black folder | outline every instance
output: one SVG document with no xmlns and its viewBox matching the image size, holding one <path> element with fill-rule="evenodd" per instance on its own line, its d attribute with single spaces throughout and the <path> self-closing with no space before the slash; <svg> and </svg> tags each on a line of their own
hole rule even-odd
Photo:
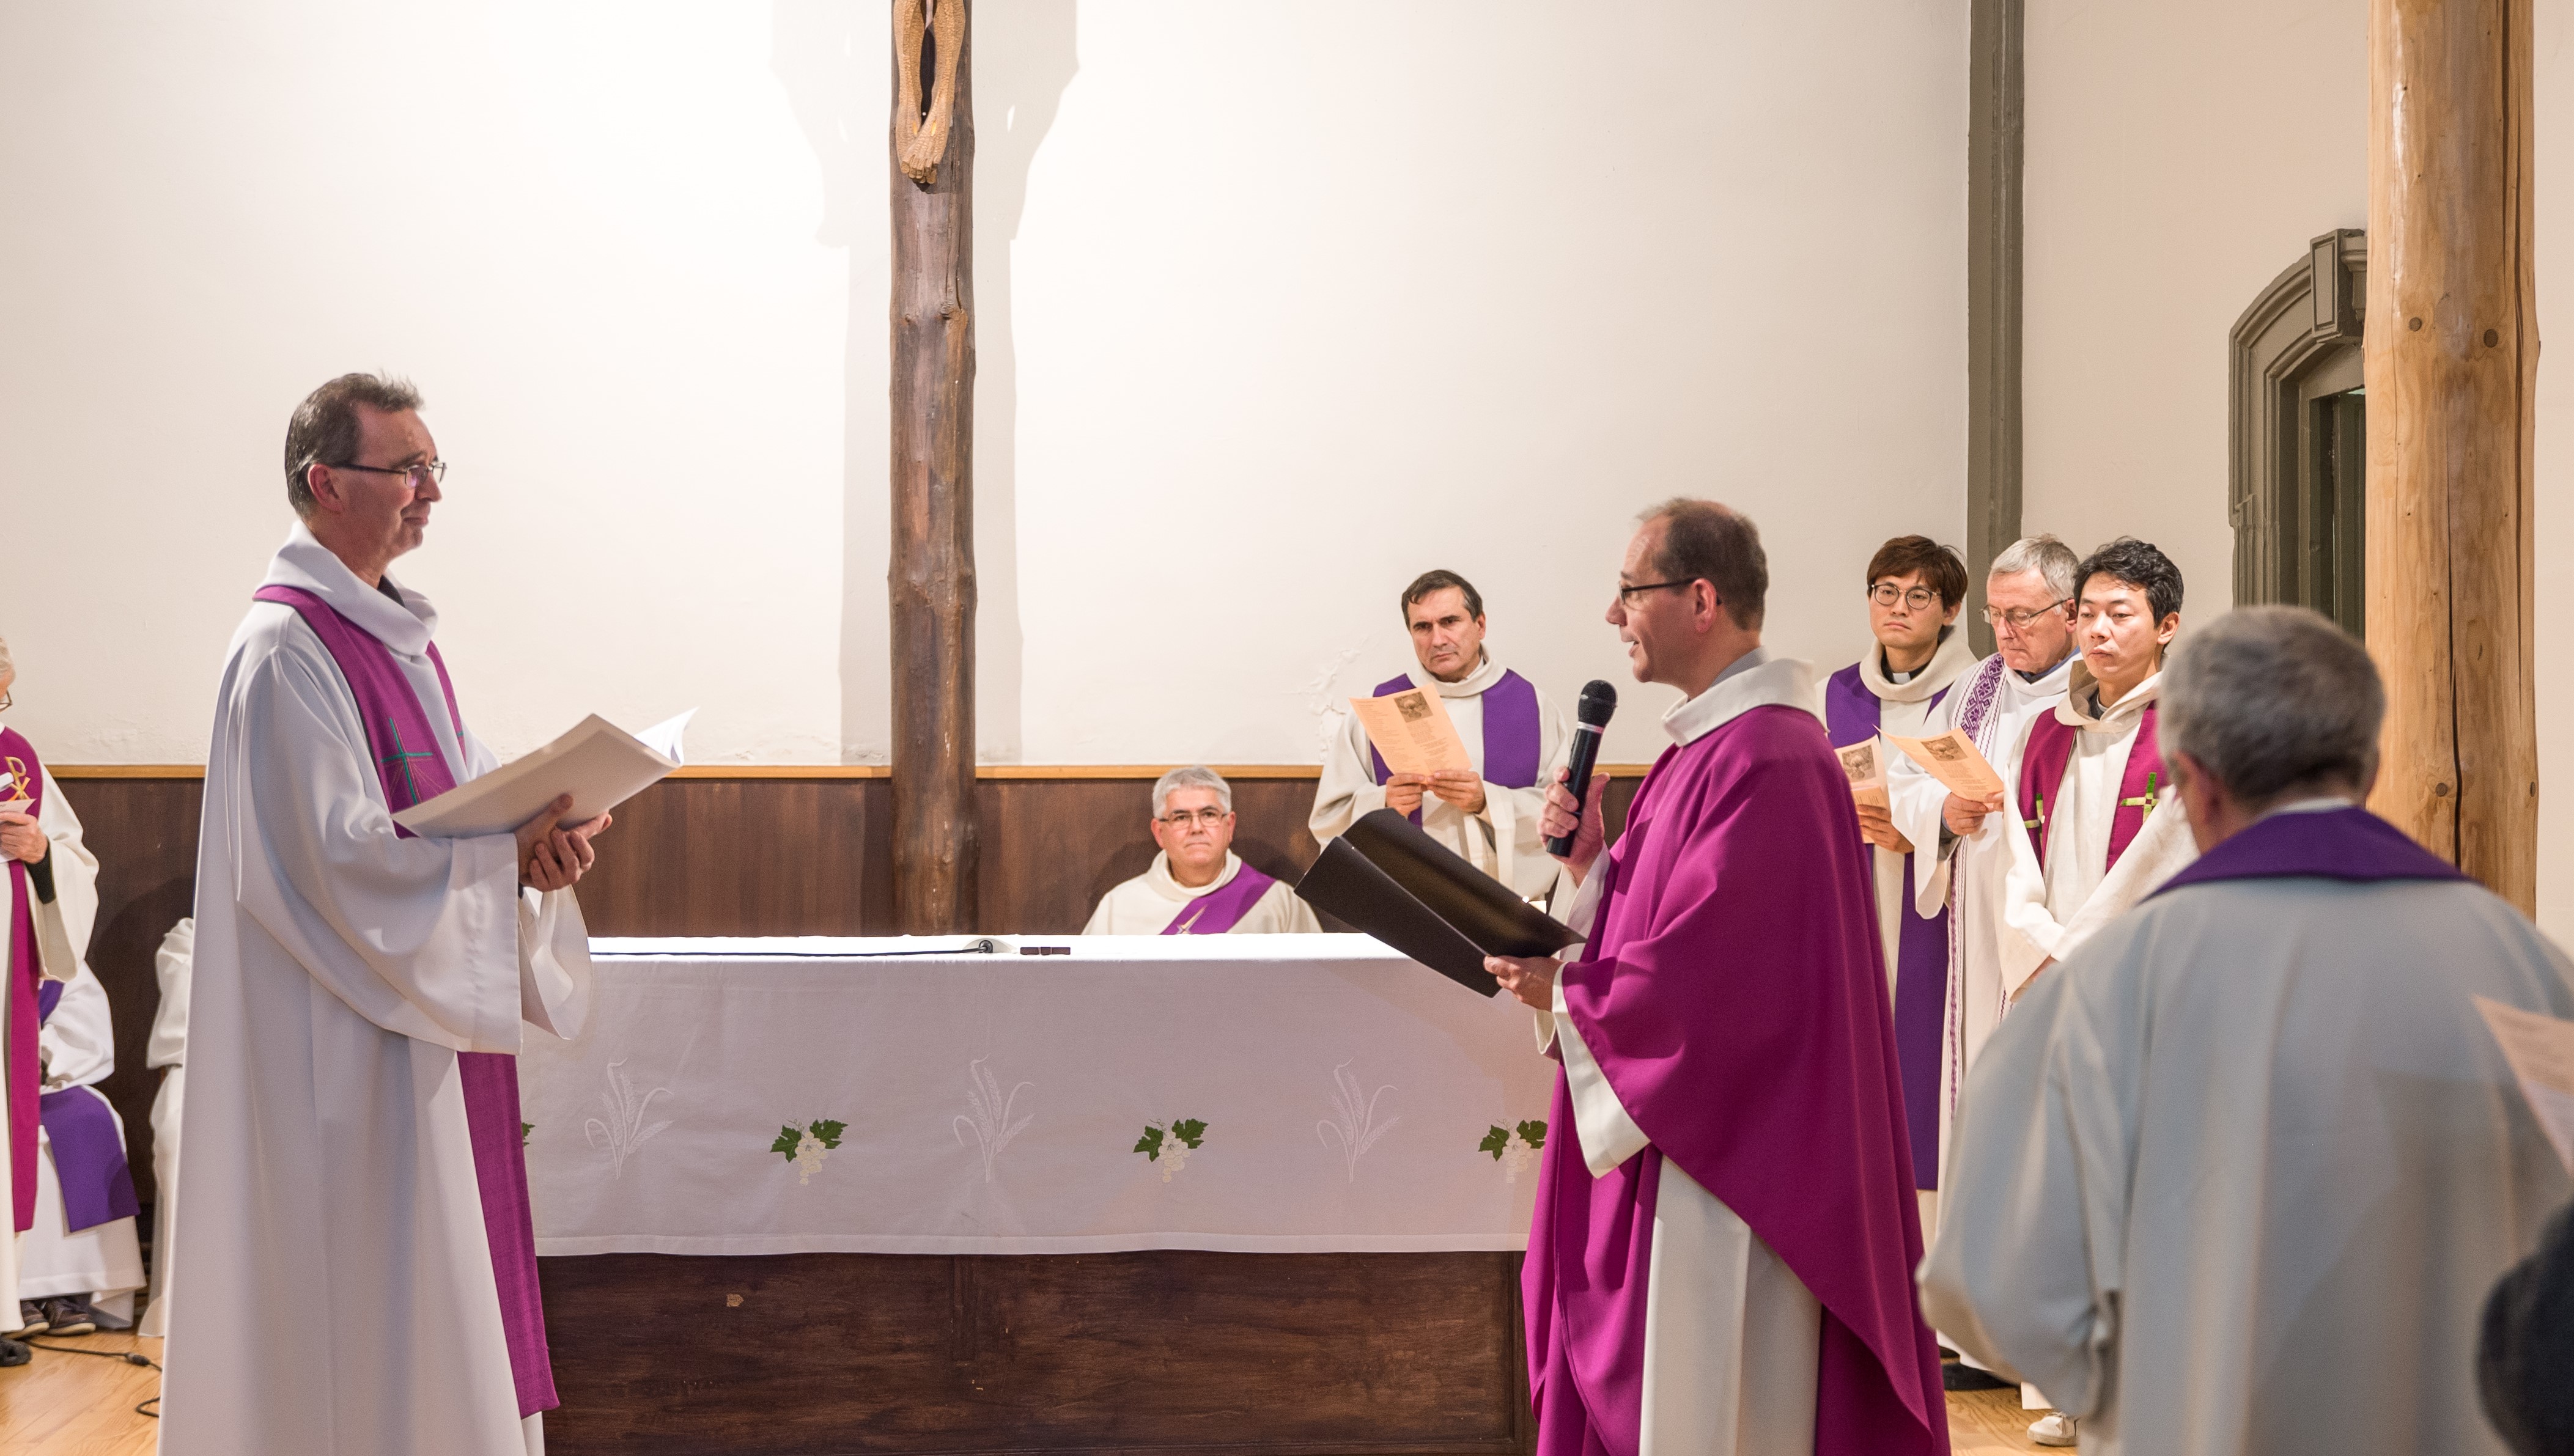
<svg viewBox="0 0 2574 1456">
<path fill-rule="evenodd" d="M 1392 809 L 1380 809 L 1360 817 L 1345 833 L 1329 841 L 1295 888 L 1305 901 L 1487 997 L 1499 993 L 1499 981 L 1482 967 L 1485 955 L 1546 956 L 1580 939 L 1574 931 L 1534 907 Z"/>
</svg>

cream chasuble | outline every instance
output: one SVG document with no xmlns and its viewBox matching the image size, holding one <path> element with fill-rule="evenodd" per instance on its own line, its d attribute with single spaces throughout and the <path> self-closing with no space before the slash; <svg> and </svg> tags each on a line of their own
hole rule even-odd
<svg viewBox="0 0 2574 1456">
<path fill-rule="evenodd" d="M 95 919 L 97 860 L 84 846 L 81 822 L 48 770 L 43 773 L 43 788 L 37 821 L 49 841 L 48 861 L 55 889 L 54 909 L 59 911 L 61 939 L 40 932 L 37 938 L 44 978 L 71 982 L 84 967 L 78 957 L 87 949 Z M 9 1302 L 0 1305 L 0 1334 L 16 1327 L 17 1301 L 28 1296 L 20 1293 L 20 1261 L 25 1239 L 13 1233 L 0 1239 L 0 1298 Z M 0 970 L 8 965 L 7 947 L 16 933 L 14 899 L 0 875 Z M 11 1159 L 0 1149 L 0 1210 L 14 1207 Z M 8 1045 L 11 998 L 0 994 L 0 1046 Z M 56 964 L 52 958 L 67 944 L 73 954 L 68 963 Z M 8 1096 L 7 1079 L 0 1077 L 0 1102 Z M 37 1199 L 43 1201 L 43 1185 L 40 1181 Z"/>
</svg>

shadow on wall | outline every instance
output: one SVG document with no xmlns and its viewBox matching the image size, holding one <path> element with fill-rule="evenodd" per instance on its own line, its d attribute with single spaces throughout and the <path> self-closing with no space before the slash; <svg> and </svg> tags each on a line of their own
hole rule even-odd
<svg viewBox="0 0 2574 1456">
<path fill-rule="evenodd" d="M 845 354 L 843 572 L 840 653 L 842 758 L 879 758 L 888 739 L 887 477 L 884 365 L 887 353 L 885 253 L 857 244 L 868 229 L 881 233 L 889 178 L 887 94 L 891 67 L 889 17 L 882 0 L 775 0 L 771 62 L 819 164 L 825 204 L 818 240 L 848 251 L 850 280 Z M 975 118 L 976 336 L 974 510 L 978 608 L 976 625 L 978 759 L 1012 762 L 1021 756 L 1022 655 L 1015 513 L 1016 368 L 1010 258 L 1024 209 L 1030 165 L 1078 68 L 1076 0 L 1014 0 L 978 14 L 971 38 L 971 79 Z"/>
</svg>

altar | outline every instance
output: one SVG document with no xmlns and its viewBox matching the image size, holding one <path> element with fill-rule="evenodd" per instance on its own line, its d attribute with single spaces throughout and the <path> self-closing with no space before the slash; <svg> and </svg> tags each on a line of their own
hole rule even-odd
<svg viewBox="0 0 2574 1456">
<path fill-rule="evenodd" d="M 1523 1006 L 1468 991 L 1361 935 L 1232 937 L 598 940 L 591 1013 L 572 1040 L 532 1036 L 520 1064 L 529 1171 L 562 1407 L 548 1422 L 557 1452 L 1143 1450 L 1513 1452 L 1528 1445 L 1516 1282 L 1554 1079 Z"/>
</svg>

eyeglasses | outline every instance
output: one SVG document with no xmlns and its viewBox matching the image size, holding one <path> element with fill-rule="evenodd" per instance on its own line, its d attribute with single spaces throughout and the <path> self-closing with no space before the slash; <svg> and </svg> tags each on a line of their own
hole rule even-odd
<svg viewBox="0 0 2574 1456">
<path fill-rule="evenodd" d="M 2074 599 L 2067 597 L 2040 609 L 2024 611 L 1997 612 L 1987 607 L 1982 614 L 1987 625 L 1998 631 L 2006 629 L 2015 635 L 2025 632 L 2032 623 L 2047 615 L 2057 613 Z"/>
<path fill-rule="evenodd" d="M 1698 579 L 1683 580 L 1649 584 L 1621 585 L 1616 592 L 1621 608 L 1633 610 L 1638 604 L 1640 594 L 1661 590 L 1691 587 Z"/>
<path fill-rule="evenodd" d="M 1158 817 L 1157 821 L 1165 823 L 1176 829 L 1184 829 L 1194 822 L 1210 828 L 1217 827 L 1232 811 L 1215 805 L 1195 811 L 1175 810 Z"/>
<path fill-rule="evenodd" d="M 348 463 L 325 463 L 331 469 L 404 476 L 411 488 L 420 489 L 443 480 L 448 465 L 442 460 L 434 460 L 423 464 L 405 467 L 379 467 Z"/>
<path fill-rule="evenodd" d="M 1915 612 L 1928 611 L 1940 600 L 1939 595 L 1930 589 L 1917 587 L 1908 591 L 1900 591 L 1891 583 L 1880 583 L 1870 589 L 1870 599 L 1880 607 L 1892 608 L 1900 603 Z"/>
</svg>

